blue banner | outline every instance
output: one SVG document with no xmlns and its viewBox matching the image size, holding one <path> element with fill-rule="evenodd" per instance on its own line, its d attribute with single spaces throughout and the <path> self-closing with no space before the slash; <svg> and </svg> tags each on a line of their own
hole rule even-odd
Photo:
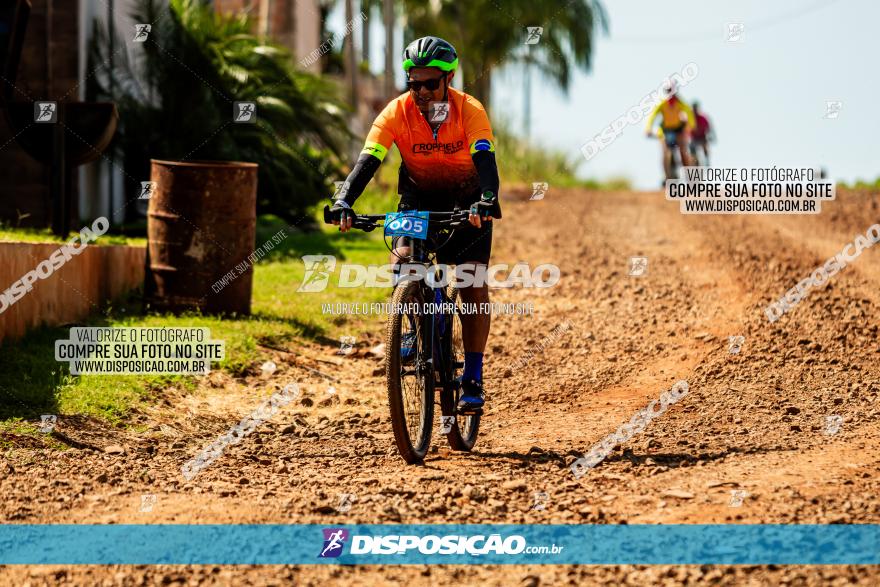
<svg viewBox="0 0 880 587">
<path fill-rule="evenodd" d="M 629 564 L 789 564 L 828 565 L 880 564 L 880 525 L 413 525 L 12 525 L 0 525 L 0 564 L 601 564 L 606 565 Z"/>
</svg>

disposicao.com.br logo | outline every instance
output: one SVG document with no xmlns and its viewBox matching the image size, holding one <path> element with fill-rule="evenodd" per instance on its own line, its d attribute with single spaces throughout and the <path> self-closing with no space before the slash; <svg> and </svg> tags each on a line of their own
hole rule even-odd
<svg viewBox="0 0 880 587">
<path fill-rule="evenodd" d="M 443 535 L 430 534 L 425 536 L 388 534 L 390 535 L 352 535 L 349 554 L 354 555 L 469 555 L 473 556 L 494 555 L 543 554 L 560 554 L 564 547 L 555 545 L 529 546 L 522 535 L 512 535 L 504 537 L 500 534 L 491 534 L 487 536 L 483 534 L 465 535 L 461 534 Z M 319 558 L 339 557 L 343 551 L 345 543 L 349 537 L 348 531 L 340 528 L 323 529 L 323 545 Z"/>
<path fill-rule="evenodd" d="M 493 288 L 510 288 L 516 286 L 528 288 L 550 288 L 558 283 L 561 273 L 558 266 L 548 263 L 537 265 L 533 270 L 525 261 L 511 265 L 505 263 L 489 265 L 466 263 L 453 266 L 438 264 L 427 267 L 420 263 L 409 263 L 376 265 L 340 264 L 337 286 L 341 288 L 359 288 L 363 287 L 390 288 L 397 282 L 423 280 L 433 287 L 445 287 L 451 283 L 458 288 L 489 286 Z M 304 278 L 297 291 L 308 293 L 322 292 L 326 289 L 337 267 L 336 257 L 329 255 L 304 255 L 302 259 L 305 267 Z"/>
<path fill-rule="evenodd" d="M 345 529 L 335 528 L 323 529 L 323 546 L 318 558 L 337 558 L 342 554 L 344 545 L 349 536 L 349 531 Z"/>
</svg>

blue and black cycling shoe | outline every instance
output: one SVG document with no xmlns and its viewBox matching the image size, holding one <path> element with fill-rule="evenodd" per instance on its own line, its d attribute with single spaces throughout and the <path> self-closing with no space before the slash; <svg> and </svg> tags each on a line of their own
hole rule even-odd
<svg viewBox="0 0 880 587">
<path fill-rule="evenodd" d="M 485 402 L 485 397 L 482 382 L 471 379 L 463 381 L 461 385 L 462 392 L 457 405 L 457 411 L 461 414 L 470 414 L 481 413 Z"/>
<path fill-rule="evenodd" d="M 403 333 L 401 336 L 401 347 L 400 351 L 401 361 L 404 364 L 409 364 L 413 363 L 417 353 L 417 345 L 416 336 L 417 334 L 415 330 L 411 330 Z"/>
</svg>

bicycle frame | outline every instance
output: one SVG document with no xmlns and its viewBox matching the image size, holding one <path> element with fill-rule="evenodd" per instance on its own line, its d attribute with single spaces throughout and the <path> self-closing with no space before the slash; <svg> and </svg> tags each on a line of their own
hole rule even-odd
<svg viewBox="0 0 880 587">
<path fill-rule="evenodd" d="M 424 344 L 422 348 L 426 354 L 430 348 L 431 356 L 421 358 L 434 369 L 433 370 L 439 377 L 439 381 L 435 377 L 435 387 L 443 388 L 453 383 L 452 376 L 455 367 L 452 363 L 452 342 L 451 322 L 442 311 L 422 315 L 422 332 L 427 332 L 429 344 Z M 422 264 L 426 267 L 426 275 L 433 269 L 436 277 L 436 267 L 432 261 L 429 251 L 423 240 L 406 237 L 401 237 L 404 241 L 404 246 L 408 245 L 412 249 L 407 262 Z M 420 287 L 423 303 L 433 305 L 435 309 L 440 310 L 444 309 L 449 300 L 444 287 L 428 284 L 426 278 L 420 281 Z"/>
</svg>

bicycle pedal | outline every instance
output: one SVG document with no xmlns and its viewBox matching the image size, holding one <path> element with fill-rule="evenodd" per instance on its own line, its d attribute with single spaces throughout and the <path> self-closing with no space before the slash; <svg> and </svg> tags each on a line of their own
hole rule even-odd
<svg viewBox="0 0 880 587">
<path fill-rule="evenodd" d="M 467 416 L 481 416 L 483 412 L 483 408 L 479 408 L 463 409 L 459 408 L 455 411 L 458 415 Z"/>
</svg>

